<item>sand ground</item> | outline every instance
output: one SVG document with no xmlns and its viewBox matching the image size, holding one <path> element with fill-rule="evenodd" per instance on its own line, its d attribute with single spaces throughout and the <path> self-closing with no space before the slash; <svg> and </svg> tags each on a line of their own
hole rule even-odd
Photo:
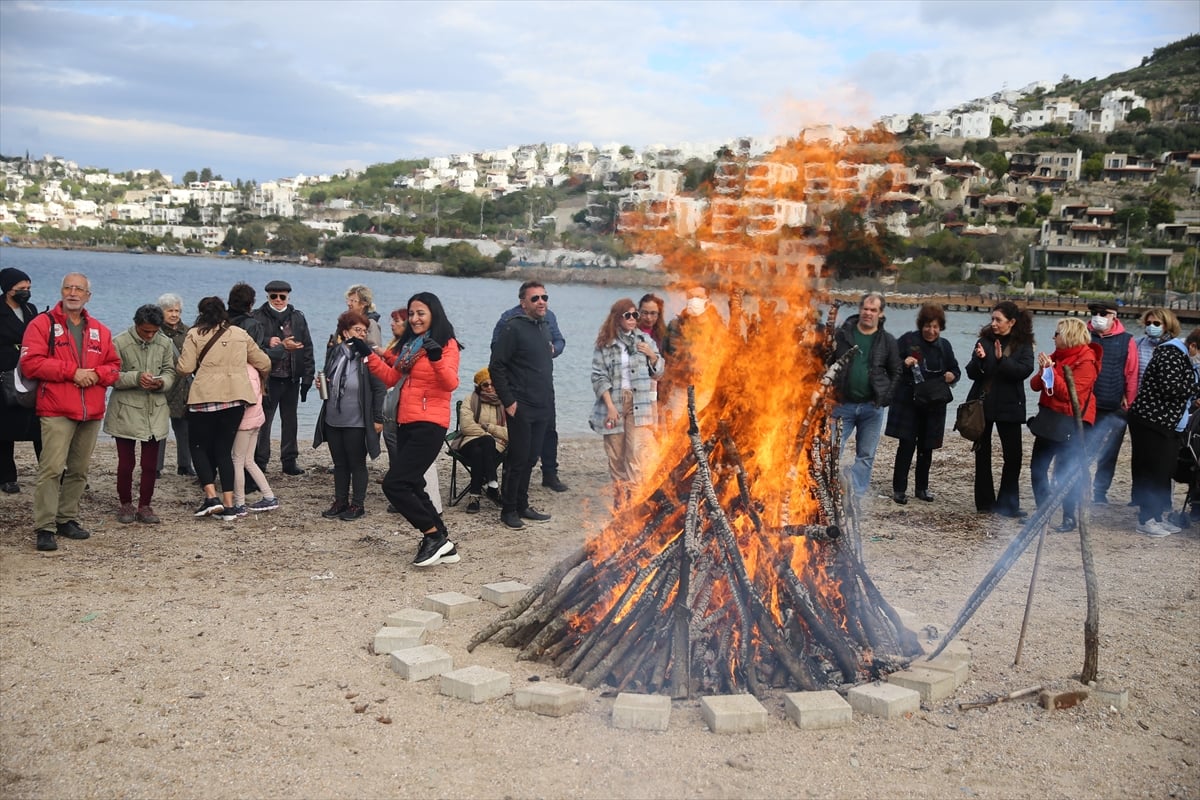
<svg viewBox="0 0 1200 800">
<path fill-rule="evenodd" d="M 530 584 L 604 522 L 609 496 L 600 439 L 564 441 L 562 474 L 573 490 L 561 495 L 536 487 L 533 502 L 553 514 L 553 521 L 513 533 L 499 524 L 495 508 L 470 517 L 460 505 L 445 512 L 463 562 L 420 570 L 409 565 L 417 541 L 372 484 L 366 518 L 354 523 L 329 522 L 319 515 L 332 498 L 325 450 L 303 450 L 304 476 L 269 475 L 284 506 L 276 512 L 231 522 L 192 518 L 199 491 L 188 478 L 169 474 L 160 481 L 154 505 L 164 521 L 156 527 L 115 522 L 115 447 L 99 445 L 81 522 L 94 533 L 89 541 L 63 541 L 55 554 L 35 553 L 29 519 L 33 478 L 30 447 L 18 444 L 23 493 L 0 498 L 0 798 L 676 797 L 1063 797 L 1200 797 L 1200 538 L 1194 530 L 1155 541 L 1134 533 L 1125 463 L 1107 506 L 1091 508 L 1090 518 L 1101 591 L 1101 682 L 1130 692 L 1125 712 L 1092 702 L 1052 713 L 1025 699 L 965 713 L 956 703 L 1037 684 L 1068 688 L 1082 665 L 1085 598 L 1077 535 L 1048 535 L 1022 664 L 1012 664 L 1033 558 L 1032 547 L 959 637 L 974 655 L 969 681 L 952 696 L 896 722 L 857 717 L 849 728 L 802 732 L 784 718 L 782 694 L 768 696 L 769 733 L 722 736 L 707 732 L 695 700 L 676 701 L 668 733 L 614 730 L 609 724 L 612 696 L 592 691 L 583 712 L 556 720 L 513 710 L 510 697 L 475 706 L 439 695 L 437 682 L 405 683 L 369 647 L 386 614 L 447 590 L 476 595 L 484 583 L 512 579 Z M 1016 523 L 973 513 L 968 445 L 957 438 L 935 456 L 934 502 L 897 505 L 887 498 L 894 441 L 884 438 L 876 468 L 874 494 L 864 521 L 864 553 L 869 570 L 889 600 L 944 630 L 1018 527 Z M 498 612 L 486 608 L 431 635 L 461 666 L 474 663 L 507 670 L 515 684 L 556 676 L 544 665 L 515 661 L 513 651 L 489 643 L 467 655 L 466 640 Z M 386 457 L 371 466 L 374 479 L 386 469 Z"/>
</svg>

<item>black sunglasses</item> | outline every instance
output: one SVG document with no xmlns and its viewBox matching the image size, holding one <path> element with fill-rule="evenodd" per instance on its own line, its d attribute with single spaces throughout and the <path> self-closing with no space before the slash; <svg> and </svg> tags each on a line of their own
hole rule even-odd
<svg viewBox="0 0 1200 800">
<path fill-rule="evenodd" d="M 271 299 L 287 299 L 289 295 L 286 293 L 268 293 L 268 297 Z"/>
<path fill-rule="evenodd" d="M 549 294 L 542 294 L 538 295 L 531 295 L 526 299 L 530 302 L 546 301 L 548 302 L 549 298 Z"/>
<path fill-rule="evenodd" d="M 622 314 L 623 319 L 637 319 L 639 316 L 638 312 L 634 311 L 627 311 Z"/>
</svg>

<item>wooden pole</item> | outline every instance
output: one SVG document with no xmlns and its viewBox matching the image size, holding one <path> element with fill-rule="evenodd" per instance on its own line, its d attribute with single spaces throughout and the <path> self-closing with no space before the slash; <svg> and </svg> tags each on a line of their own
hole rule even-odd
<svg viewBox="0 0 1200 800">
<path fill-rule="evenodd" d="M 1099 598 L 1098 583 L 1094 565 L 1093 554 L 1081 497 L 1077 516 L 1079 527 L 1081 552 L 1085 583 L 1087 607 L 1084 625 L 1084 660 L 1080 680 L 1085 685 L 1097 679 L 1098 669 L 1099 616 Z M 1083 426 L 1081 409 L 1072 373 L 1069 367 L 1064 367 L 1064 373 L 1076 422 L 1078 443 L 1076 447 L 1076 457 L 1084 460 Z M 1081 486 L 1089 473 L 1086 468 L 1079 479 Z"/>
</svg>

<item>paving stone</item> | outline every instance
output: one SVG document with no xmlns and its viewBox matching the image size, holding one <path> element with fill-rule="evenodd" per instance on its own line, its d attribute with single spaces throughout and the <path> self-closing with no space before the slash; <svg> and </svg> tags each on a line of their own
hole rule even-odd
<svg viewBox="0 0 1200 800">
<path fill-rule="evenodd" d="M 971 655 L 969 647 L 965 643 L 958 640 L 954 640 L 949 643 L 938 657 L 954 657 L 965 660 L 969 665 L 971 662 Z"/>
<path fill-rule="evenodd" d="M 536 683 L 514 690 L 514 707 L 519 710 L 527 710 L 544 716 L 559 717 L 574 713 L 582 708 L 587 699 L 587 692 L 582 687 L 553 683 Z"/>
<path fill-rule="evenodd" d="M 1079 689 L 1057 692 L 1045 690 L 1039 693 L 1039 705 L 1048 710 L 1059 710 L 1073 707 L 1086 700 L 1089 695 L 1089 689 L 1080 687 Z"/>
<path fill-rule="evenodd" d="M 481 703 L 506 695 L 510 689 L 510 677 L 507 673 L 477 665 L 473 665 L 441 674 L 440 693 L 446 695 L 474 703 Z"/>
<path fill-rule="evenodd" d="M 896 718 L 919 710 L 921 698 L 917 691 L 894 684 L 879 683 L 854 687 L 848 692 L 847 699 L 853 710 L 859 713 L 889 719 Z"/>
<path fill-rule="evenodd" d="M 740 733 L 765 731 L 767 727 L 767 709 L 751 694 L 738 694 L 736 695 L 708 696 L 700 698 L 700 705 L 703 718 L 712 733 Z"/>
<path fill-rule="evenodd" d="M 453 670 L 453 660 L 449 653 L 434 645 L 425 645 L 419 647 L 394 651 L 390 654 L 389 667 L 403 678 L 410 681 L 419 681 Z"/>
<path fill-rule="evenodd" d="M 391 614 L 385 620 L 385 626 L 398 627 L 417 625 L 423 626 L 429 631 L 437 631 L 443 626 L 445 618 L 440 612 L 411 608 L 405 608 Z"/>
<path fill-rule="evenodd" d="M 785 715 L 803 730 L 816 730 L 846 726 L 852 721 L 853 711 L 849 703 L 833 690 L 811 692 L 796 692 L 785 694 Z"/>
<path fill-rule="evenodd" d="M 501 607 L 507 607 L 520 600 L 532 588 L 517 581 L 505 581 L 483 585 L 481 591 L 481 599 Z"/>
<path fill-rule="evenodd" d="M 903 608 L 893 606 L 893 609 L 896 613 L 905 627 L 911 630 L 915 630 L 915 626 L 920 622 L 920 617 L 915 613 Z"/>
<path fill-rule="evenodd" d="M 377 655 L 390 653 L 395 650 L 403 650 L 418 647 L 426 643 L 426 629 L 422 626 L 412 626 L 394 627 L 386 626 L 379 629 L 374 639 L 373 646 L 374 651 Z"/>
<path fill-rule="evenodd" d="M 1089 684 L 1090 698 L 1105 708 L 1112 707 L 1119 711 L 1126 711 L 1129 702 L 1128 689 L 1123 689 L 1117 690 L 1097 686 L 1093 683 Z"/>
<path fill-rule="evenodd" d="M 423 606 L 426 610 L 439 613 L 449 620 L 458 619 L 479 608 L 481 604 L 479 600 L 458 592 L 447 592 L 425 596 Z"/>
<path fill-rule="evenodd" d="M 920 660 L 914 663 L 914 667 L 951 673 L 954 677 L 956 688 L 964 684 L 969 676 L 969 659 L 962 658 L 957 655 L 948 655 L 944 653 L 931 661 Z"/>
<path fill-rule="evenodd" d="M 928 703 L 937 702 L 953 694 L 956 688 L 956 682 L 953 674 L 948 672 L 927 669 L 923 667 L 914 667 L 907 670 L 894 673 L 888 675 L 888 683 L 900 686 L 914 690 L 918 692 L 922 701 Z"/>
<path fill-rule="evenodd" d="M 618 694 L 614 702 L 612 716 L 612 723 L 614 727 L 622 729 L 636 729 L 660 731 L 667 731 L 671 709 L 670 697 L 660 695 L 647 695 L 622 692 Z"/>
</svg>

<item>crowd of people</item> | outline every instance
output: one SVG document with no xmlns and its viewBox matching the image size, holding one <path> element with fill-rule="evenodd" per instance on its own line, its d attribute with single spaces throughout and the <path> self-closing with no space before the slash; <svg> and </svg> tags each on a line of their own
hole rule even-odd
<svg viewBox="0 0 1200 800">
<path fill-rule="evenodd" d="M 18 493 L 13 442 L 31 441 L 38 463 L 32 516 L 37 550 L 56 550 L 58 538 L 87 539 L 78 508 L 99 431 L 116 440 L 118 523 L 160 523 L 151 502 L 173 432 L 177 473 L 195 477 L 203 495 L 193 515 L 233 520 L 282 505 L 267 479 L 275 415 L 279 416 L 278 462 L 284 475 L 299 475 L 298 406 L 316 385 L 321 405 L 311 443 L 329 449 L 333 493 L 324 517 L 352 523 L 367 514 L 368 460 L 389 453 L 382 490 L 389 507 L 420 534 L 412 563 L 419 567 L 456 563 L 461 558 L 443 514 L 435 461 L 447 443 L 469 472 L 467 514 L 480 514 L 485 500 L 498 508 L 500 524 L 515 530 L 551 517 L 531 504 L 528 486 L 540 461 L 542 485 L 553 492 L 569 492 L 559 473 L 553 362 L 567 346 L 541 281 L 526 281 L 494 327 L 489 360 L 474 366 L 472 393 L 454 410 L 462 347 L 438 296 L 420 291 L 390 313 L 387 346 L 370 287 L 351 285 L 319 368 L 306 316 L 291 303 L 292 287 L 284 280 L 266 283 L 266 301 L 257 307 L 254 287 L 235 283 L 226 297 L 201 298 L 188 325 L 183 300 L 171 292 L 135 310 L 130 327 L 116 335 L 86 311 L 92 285 L 82 273 L 64 276 L 57 305 L 37 314 L 29 275 L 10 267 L 0 272 L 0 369 L 38 382 L 35 407 L 0 405 L 0 491 Z M 1152 308 L 1140 319 L 1146 333 L 1137 338 L 1123 327 L 1112 302 L 1092 302 L 1089 322 L 1066 316 L 1057 323 L 1052 349 L 1036 352 L 1031 314 L 1010 301 L 996 302 L 964 366 L 971 385 L 965 400 L 981 400 L 985 426 L 973 446 L 975 510 L 1020 519 L 1023 428 L 1033 435 L 1030 475 L 1034 500 L 1043 505 L 1061 480 L 1079 467 L 1078 429 L 1096 460 L 1091 502 L 1105 503 L 1128 426 L 1138 533 L 1158 537 L 1180 529 L 1170 517 L 1170 488 L 1183 435 L 1190 430 L 1197 397 L 1200 329 L 1182 339 L 1179 322 L 1170 309 Z M 885 327 L 885 297 L 871 291 L 833 332 L 830 361 L 842 364 L 828 406 L 843 448 L 854 438 L 854 456 L 845 473 L 846 491 L 860 501 L 868 491 L 881 434 L 897 439 L 890 499 L 905 505 L 915 458 L 914 499 L 935 502 L 930 476 L 934 452 L 944 446 L 947 414 L 964 370 L 944 333 L 947 319 L 941 306 L 925 305 L 917 312 L 915 328 L 895 338 Z M 589 425 L 603 440 L 615 510 L 628 503 L 657 453 L 657 433 L 679 412 L 709 343 L 726 324 L 702 285 L 687 290 L 686 305 L 668 325 L 664 300 L 653 293 L 614 302 L 596 332 L 590 376 L 595 399 Z M 1084 491 L 1067 494 L 1058 531 L 1074 530 Z M 1025 381 L 1039 396 L 1036 416 L 1027 417 Z M 999 439 L 999 485 L 994 481 L 993 432 Z"/>
</svg>

